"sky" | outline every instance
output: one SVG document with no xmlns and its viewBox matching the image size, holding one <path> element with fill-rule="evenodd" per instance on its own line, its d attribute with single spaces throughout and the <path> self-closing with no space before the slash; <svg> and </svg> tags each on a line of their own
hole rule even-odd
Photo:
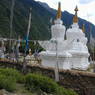
<svg viewBox="0 0 95 95">
<path fill-rule="evenodd" d="M 47 3 L 51 8 L 57 9 L 58 7 L 58 2 L 61 2 L 61 7 L 63 12 L 64 10 L 68 11 L 70 13 L 74 14 L 75 13 L 74 10 L 77 4 L 79 10 L 78 15 L 80 17 L 88 21 L 89 21 L 95 25 L 95 0 L 36 0 L 34 1 L 39 1 Z"/>
</svg>

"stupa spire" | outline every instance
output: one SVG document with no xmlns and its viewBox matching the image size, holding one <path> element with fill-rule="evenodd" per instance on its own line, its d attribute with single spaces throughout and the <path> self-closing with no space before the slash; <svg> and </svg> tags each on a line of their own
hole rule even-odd
<svg viewBox="0 0 95 95">
<path fill-rule="evenodd" d="M 74 11 L 75 11 L 75 14 L 73 18 L 73 23 L 78 23 L 78 16 L 77 15 L 78 9 L 77 5 Z"/>
<path fill-rule="evenodd" d="M 58 9 L 56 19 L 61 19 L 61 3 L 59 1 L 58 5 Z"/>
<path fill-rule="evenodd" d="M 85 31 L 85 25 L 83 23 L 82 30 L 84 33 Z"/>
</svg>

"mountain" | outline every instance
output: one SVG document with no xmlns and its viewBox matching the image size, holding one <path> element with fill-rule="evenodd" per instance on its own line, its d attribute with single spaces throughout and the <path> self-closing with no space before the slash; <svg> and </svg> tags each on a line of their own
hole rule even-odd
<svg viewBox="0 0 95 95">
<path fill-rule="evenodd" d="M 95 25 L 90 22 L 87 21 L 79 17 L 79 21 L 78 24 L 79 22 L 79 27 L 82 28 L 82 25 L 85 24 L 85 27 L 86 31 L 85 29 L 86 33 L 85 31 L 87 37 L 89 38 L 90 36 L 90 32 L 91 30 L 92 37 L 95 38 Z M 62 13 L 62 19 L 64 23 L 64 24 L 68 29 L 70 27 L 73 22 L 72 19 L 73 21 L 73 16 L 75 15 L 68 13 L 70 12 L 65 11 L 63 12 Z M 39 2 L 37 2 L 45 8 L 49 10 L 48 11 L 52 12 L 54 16 L 55 15 L 56 17 L 56 13 L 57 11 L 56 10 L 49 7 L 46 3 Z"/>
<path fill-rule="evenodd" d="M 13 37 L 17 37 L 19 35 L 24 38 L 26 36 L 28 23 L 29 14 L 29 10 L 31 6 L 32 8 L 32 15 L 31 26 L 30 35 L 30 39 L 43 39 L 41 40 L 49 39 L 50 37 L 50 32 L 48 31 L 49 29 L 49 22 L 50 18 L 54 15 L 51 13 L 46 9 L 38 3 L 32 0 L 15 0 L 16 2 L 15 1 L 14 12 L 13 27 L 13 34 L 12 32 Z M 10 29 L 10 12 L 11 4 L 11 0 L 0 0 L 0 35 L 4 37 L 9 37 Z"/>
<path fill-rule="evenodd" d="M 27 37 L 26 36 L 28 23 L 29 15 L 29 10 L 31 6 L 32 8 L 32 15 L 31 26 L 30 35 L 30 39 L 32 39 L 39 40 L 37 39 L 43 40 L 50 39 L 51 35 L 50 30 L 50 24 L 51 26 L 50 19 L 52 18 L 54 19 L 56 15 L 56 10 L 55 10 L 51 8 L 46 4 L 45 3 L 37 2 L 33 0 L 15 0 L 14 13 L 13 25 L 13 29 L 12 38 L 16 38 L 20 35 L 23 38 Z M 0 36 L 7 37 L 9 38 L 10 30 L 10 17 L 11 1 L 13 0 L 0 0 Z M 91 31 L 94 38 L 95 36 L 95 32 L 94 34 L 95 27 L 94 25 L 88 22 L 87 21 L 80 18 L 79 19 L 79 25 L 81 28 L 82 24 L 85 24 L 86 30 L 86 35 L 89 39 L 90 30 L 90 26 L 89 28 L 90 25 L 92 27 L 92 31 Z M 72 22 L 73 15 L 67 12 L 68 11 L 63 11 L 65 12 L 62 12 L 62 19 L 64 23 L 64 25 L 67 27 L 71 27 L 69 26 L 73 23 Z"/>
</svg>

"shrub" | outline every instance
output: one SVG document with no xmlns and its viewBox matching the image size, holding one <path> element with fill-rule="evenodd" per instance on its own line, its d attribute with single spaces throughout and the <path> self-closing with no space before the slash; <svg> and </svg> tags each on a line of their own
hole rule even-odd
<svg viewBox="0 0 95 95">
<path fill-rule="evenodd" d="M 51 79 L 47 77 L 41 75 L 35 74 L 30 74 L 26 75 L 25 81 L 26 79 L 25 84 L 25 85 L 27 88 L 28 89 L 31 91 L 34 91 L 32 90 L 37 91 L 38 90 L 39 92 L 40 90 L 44 92 L 53 94 L 54 95 L 77 95 L 74 91 L 68 90 L 64 89 L 66 88 L 61 87 L 55 82 Z"/>
<path fill-rule="evenodd" d="M 15 90 L 16 84 L 16 80 L 15 79 L 11 77 L 7 77 L 7 76 L 1 74 L 0 77 L 0 89 L 4 89 L 11 92 Z"/>
<path fill-rule="evenodd" d="M 66 89 L 60 86 L 57 90 L 57 91 L 56 95 L 60 95 L 58 94 L 63 95 L 79 95 L 77 93 L 70 89 Z"/>
<path fill-rule="evenodd" d="M 5 75 L 5 76 L 14 78 L 15 80 L 19 82 L 20 81 L 22 81 L 23 77 L 20 72 L 14 69 L 6 68 L 8 69 L 0 69 L 0 74 Z"/>
<path fill-rule="evenodd" d="M 26 83 L 25 81 L 26 87 L 30 90 L 38 90 L 36 89 L 40 90 L 40 89 L 45 92 L 49 93 L 53 93 L 56 92 L 57 89 L 56 89 L 58 85 L 54 82 L 53 83 L 53 79 L 52 81 L 51 79 L 44 76 L 39 75 L 35 74 L 37 75 L 33 74 L 29 74 L 27 75 L 26 76 Z"/>
</svg>

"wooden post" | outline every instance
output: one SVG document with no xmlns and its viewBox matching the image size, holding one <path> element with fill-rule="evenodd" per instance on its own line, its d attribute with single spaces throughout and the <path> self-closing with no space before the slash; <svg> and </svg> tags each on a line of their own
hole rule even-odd
<svg viewBox="0 0 95 95">
<path fill-rule="evenodd" d="M 27 37 L 26 40 L 28 41 L 30 29 L 31 27 L 31 12 L 32 8 L 30 8 L 29 20 L 28 25 L 27 33 Z M 25 57 L 26 57 L 27 47 L 26 45 L 25 50 L 24 58 L 23 67 L 23 71 L 26 72 L 27 63 Z"/>
<path fill-rule="evenodd" d="M 56 57 L 55 70 L 55 81 L 58 82 L 59 82 L 59 72 L 58 59 L 58 44 L 57 39 L 55 43 L 56 43 Z"/>
</svg>

